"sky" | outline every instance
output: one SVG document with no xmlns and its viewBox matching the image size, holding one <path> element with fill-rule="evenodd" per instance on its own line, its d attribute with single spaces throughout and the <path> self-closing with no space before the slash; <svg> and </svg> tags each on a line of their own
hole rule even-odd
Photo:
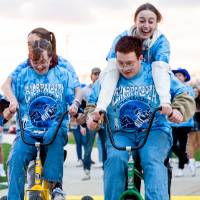
<svg viewBox="0 0 200 200">
<path fill-rule="evenodd" d="M 27 57 L 27 35 L 33 29 L 39 27 L 43 27 L 55 33 L 57 42 L 57 51 L 59 55 L 69 60 L 74 67 L 82 82 L 87 81 L 83 79 L 83 75 L 89 76 L 91 68 L 96 67 L 104 68 L 106 64 L 105 58 L 115 37 L 122 32 L 132 26 L 135 8 L 148 1 L 138 0 L 70 0 L 0 0 L 0 53 L 1 57 L 0 62 L 0 85 L 6 78 L 16 67 L 20 63 L 24 61 Z M 153 0 L 148 2 L 156 6 L 163 16 L 163 20 L 159 25 L 159 29 L 164 33 L 170 42 L 171 50 L 170 66 L 174 69 L 180 67 L 186 68 L 192 75 L 196 79 L 198 72 L 200 76 L 200 40 L 199 36 L 200 30 L 200 0 Z"/>
</svg>

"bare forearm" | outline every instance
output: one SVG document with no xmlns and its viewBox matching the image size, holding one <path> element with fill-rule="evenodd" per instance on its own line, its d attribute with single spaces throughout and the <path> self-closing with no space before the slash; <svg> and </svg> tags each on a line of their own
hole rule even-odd
<svg viewBox="0 0 200 200">
<path fill-rule="evenodd" d="M 17 102 L 15 95 L 14 95 L 12 90 L 11 83 L 12 81 L 10 77 L 9 76 L 3 84 L 1 88 L 4 94 L 10 102 L 14 100 L 16 100 Z"/>
</svg>

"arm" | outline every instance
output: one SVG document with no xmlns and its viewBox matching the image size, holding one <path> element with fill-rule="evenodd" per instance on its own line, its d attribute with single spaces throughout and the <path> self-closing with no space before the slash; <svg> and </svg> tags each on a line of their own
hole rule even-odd
<svg viewBox="0 0 200 200">
<path fill-rule="evenodd" d="M 183 116 L 183 122 L 187 121 L 192 117 L 193 117 L 194 114 L 196 110 L 196 106 L 195 101 L 193 97 L 186 93 L 182 93 L 182 94 L 176 96 L 172 102 L 172 108 L 175 109 L 179 110 Z"/>
<path fill-rule="evenodd" d="M 169 42 L 168 41 L 164 35 L 161 35 L 157 40 L 152 47 L 152 58 L 153 56 L 152 69 L 153 79 L 155 84 L 156 90 L 159 96 L 160 102 L 161 105 L 167 107 L 165 106 L 169 106 L 171 102 L 170 89 L 170 80 L 168 72 L 169 72 L 170 68 L 168 62 L 169 62 L 170 50 Z M 162 79 L 159 78 L 162 77 Z"/>
<path fill-rule="evenodd" d="M 182 116 L 182 121 L 178 122 L 178 123 L 186 121 L 191 118 L 194 114 L 196 109 L 196 106 L 194 98 L 194 93 L 191 87 L 183 84 L 171 73 L 170 72 L 171 85 L 171 89 L 172 103 L 172 107 L 173 109 L 172 116 L 169 118 L 170 122 L 173 117 L 173 114 L 174 110 L 176 110 L 175 112 L 176 114 L 176 111 L 180 112 Z M 172 121 L 172 122 L 176 122 L 177 123 L 176 121 Z"/>
<path fill-rule="evenodd" d="M 11 112 L 15 112 L 17 107 L 18 107 L 18 102 L 12 90 L 12 89 L 11 85 L 12 81 L 11 77 L 8 77 L 5 82 L 4 82 L 2 86 L 2 90 L 4 94 L 7 98 L 10 103 L 9 108 Z"/>
<path fill-rule="evenodd" d="M 22 63 L 17 66 L 15 70 L 11 73 L 3 84 L 1 88 L 4 94 L 10 102 L 10 104 L 9 108 L 11 112 L 15 112 L 17 107 L 18 107 L 18 102 L 12 89 L 12 85 L 14 81 L 14 85 L 16 80 L 17 80 L 18 76 L 24 68 L 28 67 L 29 64 L 28 59 L 26 60 Z"/>
</svg>

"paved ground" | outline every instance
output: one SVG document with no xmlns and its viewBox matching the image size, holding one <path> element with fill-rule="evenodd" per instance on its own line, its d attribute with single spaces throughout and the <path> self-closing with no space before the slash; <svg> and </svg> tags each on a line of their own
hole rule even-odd
<svg viewBox="0 0 200 200">
<path fill-rule="evenodd" d="M 76 158 L 75 147 L 74 145 L 68 145 L 66 148 L 68 152 L 68 156 L 64 169 L 64 178 L 63 182 L 64 186 L 64 189 L 67 195 L 93 195 L 102 196 L 103 192 L 103 183 L 102 181 L 103 173 L 102 169 L 92 167 L 91 174 L 91 180 L 87 181 L 83 181 L 80 179 L 84 176 L 83 171 L 81 167 L 76 167 L 77 162 Z M 195 177 L 191 177 L 188 167 L 186 165 L 185 170 L 185 176 L 180 178 L 173 177 L 171 191 L 172 189 L 172 195 L 174 196 L 178 195 L 183 197 L 175 198 L 173 198 L 173 200 L 178 199 L 184 200 L 185 199 L 196 200 L 200 200 L 200 169 L 197 170 L 197 176 Z M 94 148 L 92 155 L 93 160 L 97 161 L 97 149 Z M 4 190 L 0 191 L 0 196 L 4 194 L 6 194 L 7 190 Z M 5 142 L 11 141 L 13 139 L 7 138 L 5 138 Z M 176 163 L 174 161 L 173 164 L 173 172 L 176 167 Z M 78 199 L 78 197 L 72 197 L 69 199 Z M 96 200 L 99 199 L 103 199 L 101 198 L 95 198 Z M 193 199 L 192 196 L 197 196 Z"/>
</svg>

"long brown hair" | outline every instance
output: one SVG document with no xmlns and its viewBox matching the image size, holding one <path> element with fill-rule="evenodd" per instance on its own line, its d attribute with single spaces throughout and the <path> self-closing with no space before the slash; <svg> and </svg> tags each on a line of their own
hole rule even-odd
<svg viewBox="0 0 200 200">
<path fill-rule="evenodd" d="M 40 27 L 40 28 L 33 29 L 28 35 L 29 36 L 31 34 L 35 34 L 42 39 L 46 39 L 47 40 L 51 43 L 52 47 L 52 49 L 53 53 L 51 62 L 50 67 L 55 67 L 58 63 L 58 57 L 56 51 L 56 40 L 55 36 L 53 32 L 49 31 L 46 29 Z"/>
</svg>

